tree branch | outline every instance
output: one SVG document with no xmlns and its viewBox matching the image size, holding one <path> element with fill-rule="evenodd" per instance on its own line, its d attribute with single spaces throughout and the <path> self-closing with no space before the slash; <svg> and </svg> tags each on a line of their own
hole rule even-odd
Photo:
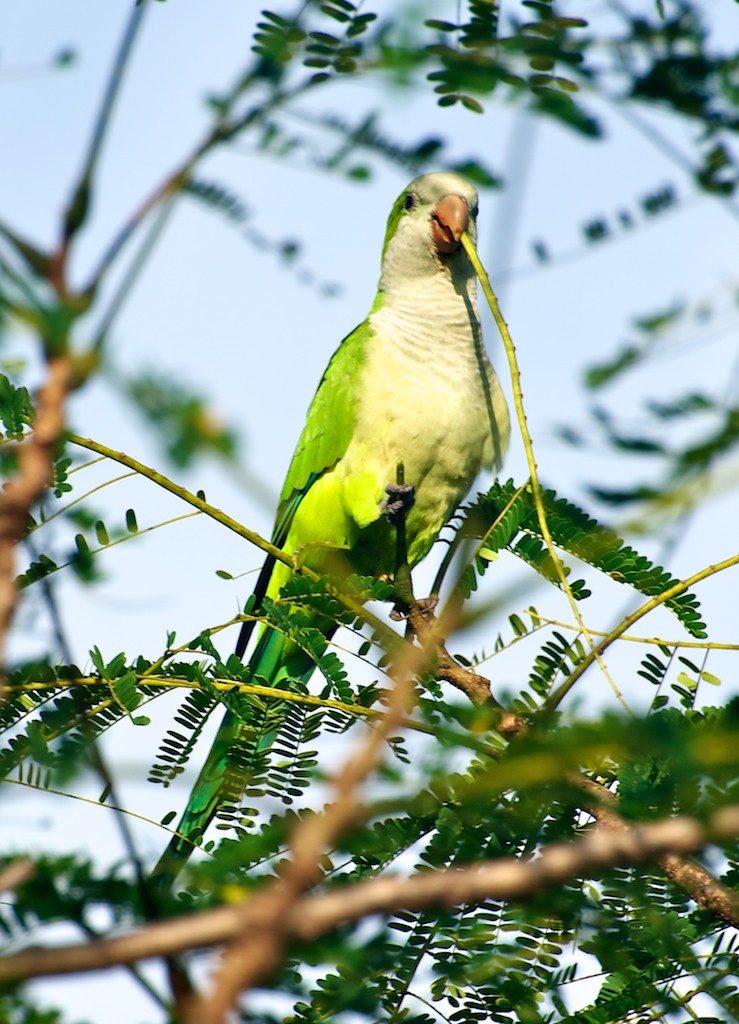
<svg viewBox="0 0 739 1024">
<path fill-rule="evenodd" d="M 659 594 L 651 597 L 633 612 L 623 618 L 620 623 L 597 644 L 578 664 L 557 689 L 550 694 L 540 711 L 542 717 L 552 713 L 559 705 L 577 681 L 592 664 L 597 656 L 605 652 L 611 644 L 627 633 L 631 626 L 655 608 L 690 589 L 697 583 L 729 568 L 739 565 L 739 552 L 717 563 L 707 566 L 688 577 L 678 582 Z"/>
<path fill-rule="evenodd" d="M 447 681 L 466 694 L 472 703 L 479 706 L 487 704 L 496 710 L 499 716 L 495 729 L 505 738 L 510 740 L 526 731 L 527 727 L 523 719 L 502 707 L 495 698 L 492 693 L 490 680 L 461 665 L 450 655 L 445 646 L 444 641 L 447 631 L 445 623 L 448 617 L 435 618 L 415 603 L 409 608 L 408 621 L 412 631 L 424 648 L 430 653 L 434 672 L 438 679 Z"/>
<path fill-rule="evenodd" d="M 30 510 L 42 496 L 52 479 L 54 448 L 64 430 L 64 405 L 72 381 L 72 361 L 69 355 L 49 358 L 47 379 L 38 392 L 33 430 L 18 447 L 18 472 L 4 487 L 0 496 L 0 672 L 5 663 L 5 642 L 17 604 L 17 589 L 15 581 L 15 546 L 27 533 Z"/>
<path fill-rule="evenodd" d="M 35 873 L 35 868 L 32 862 L 26 858 L 21 858 L 12 861 L 0 871 L 0 892 L 5 893 L 13 890 L 31 879 Z"/>
<path fill-rule="evenodd" d="M 463 867 L 418 873 L 409 877 L 380 877 L 321 894 L 301 897 L 292 906 L 282 923 L 285 937 L 306 942 L 337 927 L 351 923 L 372 914 L 476 904 L 487 899 L 526 902 L 546 888 L 580 877 L 593 877 L 610 868 L 654 861 L 666 856 L 695 853 L 714 841 L 730 840 L 739 835 L 739 805 L 731 805 L 714 814 L 706 825 L 686 816 L 615 829 L 598 825 L 587 835 L 571 843 L 557 843 L 544 847 L 536 860 L 507 857 Z M 255 897 L 237 906 L 232 905 L 155 924 L 125 935 L 92 943 L 50 949 L 37 946 L 0 959 L 0 983 L 36 977 L 85 972 L 234 941 L 252 932 L 257 934 L 266 925 L 264 902 Z"/>
<path fill-rule="evenodd" d="M 500 716 L 495 728 L 505 739 L 512 740 L 526 733 L 529 728 L 524 720 L 500 706 L 492 694 L 489 680 L 458 664 L 448 653 L 442 641 L 442 632 L 438 620 L 430 618 L 415 604 L 409 611 L 409 621 L 414 634 L 435 652 L 437 677 L 451 683 L 464 692 L 475 705 L 490 703 L 499 711 Z M 739 927 L 739 894 L 721 882 L 705 868 L 690 858 L 685 858 L 674 852 L 670 852 L 656 858 L 656 863 L 665 874 L 691 897 L 701 909 L 711 911 L 734 927 Z M 616 809 L 618 802 L 616 795 L 605 787 L 581 774 L 572 774 L 569 780 L 589 798 L 583 805 L 604 829 L 622 833 L 631 829 L 630 824 L 618 814 Z"/>
<path fill-rule="evenodd" d="M 106 133 L 109 127 L 113 110 L 141 23 L 146 10 L 146 4 L 139 4 L 131 12 L 120 45 L 112 66 L 81 172 L 64 215 L 62 237 L 57 251 L 52 258 L 48 276 L 61 296 L 66 294 L 65 274 L 70 244 L 74 236 L 84 225 L 88 217 L 94 177 Z"/>
<path fill-rule="evenodd" d="M 692 859 L 671 851 L 658 856 L 655 861 L 661 870 L 693 899 L 700 909 L 711 911 L 735 927 L 739 927 L 739 893 L 725 885 L 705 868 Z M 618 801 L 615 794 L 603 786 L 583 776 L 571 776 L 572 782 L 590 797 L 585 806 L 603 828 L 622 833 L 630 829 L 631 825 L 616 812 Z"/>
</svg>

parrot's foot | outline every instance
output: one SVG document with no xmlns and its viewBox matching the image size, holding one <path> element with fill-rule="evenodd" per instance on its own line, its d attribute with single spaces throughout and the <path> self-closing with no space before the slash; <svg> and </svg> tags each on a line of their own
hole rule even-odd
<svg viewBox="0 0 739 1024">
<path fill-rule="evenodd" d="M 379 503 L 380 512 L 391 525 L 397 525 L 412 507 L 415 499 L 415 486 L 411 484 L 404 484 L 392 483 L 385 488 L 388 497 Z"/>
<path fill-rule="evenodd" d="M 418 599 L 414 602 L 417 608 L 424 619 L 433 619 L 433 612 L 439 601 L 439 597 L 433 595 L 426 598 Z M 396 605 L 390 613 L 390 618 L 396 621 L 401 621 L 408 618 L 408 612 L 403 610 Z"/>
</svg>

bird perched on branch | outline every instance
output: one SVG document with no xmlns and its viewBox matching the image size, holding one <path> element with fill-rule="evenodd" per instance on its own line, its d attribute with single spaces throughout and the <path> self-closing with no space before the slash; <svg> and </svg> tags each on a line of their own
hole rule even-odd
<svg viewBox="0 0 739 1024">
<path fill-rule="evenodd" d="M 330 361 L 311 404 L 281 492 L 272 542 L 316 571 L 392 577 L 396 565 L 395 522 L 402 515 L 410 568 L 426 555 L 483 467 L 499 470 L 509 439 L 509 415 L 499 382 L 484 350 L 476 298 L 478 281 L 459 240 L 465 230 L 475 242 L 478 196 L 470 182 L 453 173 L 430 173 L 413 180 L 394 203 L 387 223 L 378 290 L 367 318 L 343 340 Z M 228 710 L 189 798 L 175 836 L 155 868 L 154 877 L 168 884 L 174 879 L 221 803 L 247 781 L 229 768 L 229 751 L 245 726 L 236 711 Z M 277 687 L 286 679 L 307 680 L 315 666 L 312 657 L 276 629 L 264 625 L 249 661 L 250 675 Z M 248 608 L 257 613 L 265 596 L 275 599 L 291 575 L 290 567 L 268 558 Z M 236 650 L 241 657 L 245 652 L 250 627 L 245 624 Z M 408 486 L 397 486 L 396 468 L 402 463 Z"/>
</svg>

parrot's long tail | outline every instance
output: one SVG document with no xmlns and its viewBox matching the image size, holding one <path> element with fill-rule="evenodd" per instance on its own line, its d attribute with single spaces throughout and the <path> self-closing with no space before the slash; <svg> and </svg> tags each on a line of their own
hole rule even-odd
<svg viewBox="0 0 739 1024">
<path fill-rule="evenodd" d="M 225 820 L 238 818 L 239 803 L 253 776 L 255 766 L 272 745 L 279 731 L 281 715 L 270 715 L 270 708 L 260 701 L 257 706 L 244 699 L 242 709 L 226 710 L 206 760 L 193 787 L 176 831 L 152 872 L 151 879 L 158 888 L 170 888 L 190 855 L 198 846 L 207 827 L 217 813 Z M 307 682 L 315 667 L 315 661 L 274 629 L 266 628 L 262 633 L 249 663 L 250 671 L 262 682 L 277 686 L 283 678 Z"/>
</svg>

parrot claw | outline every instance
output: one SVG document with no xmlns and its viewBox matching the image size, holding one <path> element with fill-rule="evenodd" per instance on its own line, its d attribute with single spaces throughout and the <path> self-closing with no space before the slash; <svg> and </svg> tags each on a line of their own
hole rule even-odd
<svg viewBox="0 0 739 1024">
<path fill-rule="evenodd" d="M 411 484 L 402 484 L 392 483 L 385 488 L 388 497 L 379 503 L 380 512 L 390 524 L 395 525 L 402 519 L 413 506 L 415 498 L 415 486 Z"/>
<path fill-rule="evenodd" d="M 419 612 L 425 619 L 430 620 L 433 618 L 433 611 L 439 602 L 439 597 L 433 595 L 426 598 L 416 599 L 415 604 Z M 390 613 L 390 618 L 394 621 L 400 621 L 407 620 L 409 613 L 396 605 Z"/>
</svg>

